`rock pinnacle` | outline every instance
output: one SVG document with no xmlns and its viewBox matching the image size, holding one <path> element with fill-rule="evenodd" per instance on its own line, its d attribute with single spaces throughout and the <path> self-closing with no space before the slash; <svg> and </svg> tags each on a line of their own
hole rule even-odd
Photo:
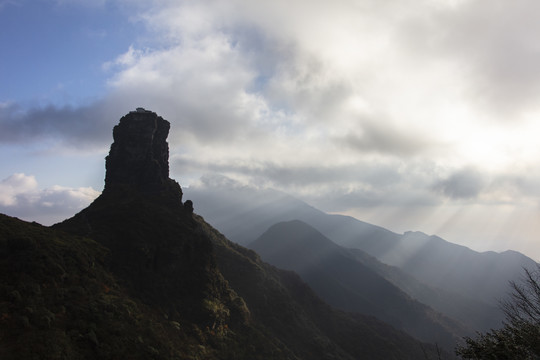
<svg viewBox="0 0 540 360">
<path fill-rule="evenodd" d="M 154 112 L 140 108 L 136 110 L 130 112 L 121 118 L 119 124 L 114 127 L 113 132 L 114 141 L 111 146 L 109 154 L 106 158 L 106 172 L 104 192 L 108 192 L 115 188 L 122 187 L 129 187 L 146 193 L 151 192 L 157 192 L 167 189 L 174 180 L 169 179 L 169 165 L 168 161 L 169 153 L 167 138 L 171 123 L 159 116 Z"/>
</svg>

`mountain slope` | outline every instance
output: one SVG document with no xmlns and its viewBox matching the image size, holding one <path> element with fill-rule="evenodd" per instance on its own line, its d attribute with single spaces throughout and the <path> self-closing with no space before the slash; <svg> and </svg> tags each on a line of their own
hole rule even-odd
<svg viewBox="0 0 540 360">
<path fill-rule="evenodd" d="M 422 359 L 425 353 L 435 356 L 436 351 L 432 346 L 421 343 L 373 318 L 336 311 L 321 301 L 295 274 L 280 270 L 263 263 L 255 253 L 230 242 L 196 215 L 197 233 L 212 242 L 217 263 L 214 283 L 206 283 L 207 292 L 201 296 L 193 292 L 188 300 L 168 289 L 176 287 L 178 282 L 162 282 L 157 286 L 167 298 L 159 299 L 145 292 L 141 284 L 133 285 L 130 280 L 111 270 L 111 250 L 90 239 L 79 237 L 54 229 L 28 223 L 1 215 L 0 268 L 2 276 L 0 299 L 1 324 L 0 353 L 2 359 L 31 359 L 37 355 L 43 359 L 90 359 L 94 358 L 167 359 L 353 359 L 367 356 L 372 359 Z M 134 230 L 145 231 L 134 225 L 142 218 L 135 218 L 133 224 Z M 202 279 L 191 272 L 182 276 Z M 222 272 L 227 280 L 219 280 Z M 131 206 L 134 212 L 141 209 Z"/>
<path fill-rule="evenodd" d="M 240 185 L 222 176 L 209 177 L 203 177 L 201 185 L 185 189 L 186 196 L 194 201 L 198 212 L 202 215 L 224 234 L 227 238 L 244 246 L 251 243 L 270 227 L 277 223 L 285 221 L 298 220 L 306 222 L 331 239 L 354 239 L 358 237 L 370 239 L 375 243 L 382 243 L 392 245 L 400 239 L 400 235 L 378 226 L 361 221 L 348 216 L 327 214 L 294 197 L 280 191 L 272 189 L 260 189 Z"/>
<path fill-rule="evenodd" d="M 427 285 L 405 272 L 394 266 L 390 266 L 385 264 L 363 251 L 358 249 L 349 249 L 349 251 L 358 261 L 377 273 L 395 285 L 413 298 L 427 305 L 453 319 L 477 331 L 486 331 L 490 329 L 499 327 L 503 319 L 503 315 L 497 306 L 466 298 L 458 294 L 442 290 L 436 287 Z"/>
<path fill-rule="evenodd" d="M 442 344 L 452 350 L 459 335 L 466 334 L 466 330 L 456 323 L 446 318 L 424 305 L 412 299 L 391 283 L 355 259 L 355 256 L 346 249 L 340 247 L 307 224 L 299 221 L 277 223 L 250 245 L 266 261 L 278 267 L 295 271 L 328 303 L 341 309 L 373 315 L 425 341 Z"/>
<path fill-rule="evenodd" d="M 508 282 L 519 277 L 524 267 L 531 269 L 536 267 L 536 263 L 531 259 L 517 252 L 507 251 L 502 253 L 488 252 L 479 253 L 466 247 L 450 243 L 436 236 L 429 236 L 420 232 L 408 232 L 403 235 L 398 242 L 382 246 L 368 239 L 359 237 L 346 239 L 341 239 L 340 243 L 364 250 L 388 264 L 397 266 L 418 279 L 428 284 L 440 284 L 441 287 L 449 289 L 489 303 L 495 303 L 503 297 L 508 290 Z"/>
<path fill-rule="evenodd" d="M 91 239 L 78 237 L 33 223 L 28 223 L 0 214 L 0 359 L 170 359 L 174 358 L 195 359 L 205 356 L 216 360 L 216 350 L 209 346 L 204 348 L 209 342 L 208 334 L 191 326 L 188 321 L 181 321 L 176 317 L 165 318 L 163 309 L 146 303 L 125 288 L 122 281 L 107 268 L 109 250 Z"/>
<path fill-rule="evenodd" d="M 323 358 L 332 360 L 341 350 L 351 354 L 352 358 L 387 359 L 406 359 L 435 358 L 438 350 L 431 345 L 416 343 L 406 334 L 393 328 L 373 317 L 334 310 L 320 299 L 295 273 L 279 269 L 263 262 L 256 253 L 228 240 L 220 233 L 207 224 L 201 217 L 196 217 L 203 227 L 203 231 L 211 237 L 215 248 L 219 268 L 235 291 L 246 300 L 253 318 L 266 325 L 268 330 L 291 348 L 296 348 L 291 343 L 300 342 L 307 352 L 302 355 L 307 359 Z M 455 358 L 447 353 L 441 355 L 443 359 Z M 325 349 L 316 349 L 322 345 Z"/>
</svg>

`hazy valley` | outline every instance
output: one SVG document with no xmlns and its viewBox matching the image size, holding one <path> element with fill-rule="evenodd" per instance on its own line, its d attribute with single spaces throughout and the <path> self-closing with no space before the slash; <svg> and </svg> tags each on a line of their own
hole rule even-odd
<svg viewBox="0 0 540 360">
<path fill-rule="evenodd" d="M 507 297 L 509 290 L 509 282 L 523 277 L 523 268 L 536 269 L 535 261 L 518 252 L 508 251 L 502 253 L 488 252 L 480 253 L 460 245 L 450 243 L 436 236 L 429 236 L 420 232 L 394 233 L 381 227 L 366 223 L 348 216 L 327 214 L 291 196 L 272 189 L 257 189 L 240 185 L 222 177 L 209 178 L 200 187 L 188 188 L 185 192 L 197 203 L 197 211 L 230 239 L 256 250 L 264 250 L 263 259 L 277 266 L 293 269 L 298 272 L 320 271 L 329 277 L 322 261 L 305 264 L 313 256 L 308 252 L 317 246 L 317 241 L 324 237 L 326 245 L 360 267 L 381 277 L 412 298 L 460 324 L 458 332 L 462 336 L 474 332 L 500 327 L 504 316 L 499 306 L 500 301 Z M 305 237 L 294 230 L 294 223 L 280 224 L 281 228 L 291 228 L 271 240 L 266 232 L 274 225 L 295 220 L 303 222 L 305 227 L 312 227 L 312 236 Z M 292 252 L 285 245 L 292 246 L 295 240 L 304 242 Z M 260 248 L 260 236 L 265 236 L 267 244 L 265 249 Z M 318 254 L 319 260 L 326 260 L 331 254 L 328 250 L 324 255 Z M 338 277 L 333 279 L 335 287 L 345 280 Z M 347 272 L 347 277 L 353 276 L 354 272 Z M 340 306 L 349 310 L 350 304 Z M 342 267 L 344 261 L 337 261 Z"/>
</svg>

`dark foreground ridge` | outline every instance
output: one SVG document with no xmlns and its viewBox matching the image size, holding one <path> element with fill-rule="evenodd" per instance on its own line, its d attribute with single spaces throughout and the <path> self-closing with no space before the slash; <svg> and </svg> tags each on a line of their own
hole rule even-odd
<svg viewBox="0 0 540 360">
<path fill-rule="evenodd" d="M 71 218 L 49 228 L 0 214 L 0 359 L 7 359 L 271 359 L 438 359 L 437 350 L 374 318 L 335 310 L 326 304 L 293 272 L 280 270 L 262 262 L 257 253 L 230 242 L 194 212 L 191 201 L 182 202 L 182 191 L 177 182 L 169 178 L 167 135 L 170 123 L 150 111 L 139 109 L 124 116 L 114 130 L 114 141 L 106 161 L 106 179 L 104 191 L 92 204 Z"/>
</svg>

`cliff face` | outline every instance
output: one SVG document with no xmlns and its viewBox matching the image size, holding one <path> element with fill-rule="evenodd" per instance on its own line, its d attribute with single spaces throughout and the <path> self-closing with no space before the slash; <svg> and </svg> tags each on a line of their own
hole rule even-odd
<svg viewBox="0 0 540 360">
<path fill-rule="evenodd" d="M 114 141 L 106 158 L 105 192 L 112 192 L 115 188 L 128 186 L 147 193 L 162 191 L 176 182 L 169 178 L 169 165 L 168 161 L 169 153 L 168 144 L 166 140 L 170 129 L 170 123 L 155 113 L 139 108 L 138 111 L 133 111 L 121 118 L 119 124 L 114 127 L 113 132 Z M 181 197 L 181 190 L 177 187 L 176 191 L 180 190 Z"/>
</svg>

